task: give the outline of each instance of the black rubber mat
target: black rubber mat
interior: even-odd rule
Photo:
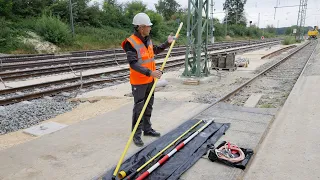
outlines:
[[[179,151],[174,154],[166,163],[159,167],[149,175],[146,179],[151,180],[163,180],[168,179],[173,180],[177,179],[186,171],[199,160],[202,156],[208,152],[209,148],[213,146],[218,140],[228,129],[230,125],[229,123],[217,123],[213,122],[193,139],[184,147]],[[169,144],[182,134],[199,121],[199,119],[194,119],[185,122],[175,129],[166,134],[155,141],[146,146],[124,161],[121,166],[120,170],[135,172],[137,168],[138,168],[150,159]],[[202,122],[195,128],[178,141],[176,144],[172,146],[164,152],[162,156],[160,156],[139,172],[135,178],[144,172],[150,167],[156,163],[161,158],[168,153],[180,143],[190,136],[193,133],[202,127],[206,122]],[[101,178],[105,180],[110,180],[112,179],[115,166],[106,172]]]

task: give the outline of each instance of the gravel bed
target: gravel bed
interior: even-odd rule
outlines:
[[[50,65],[42,67],[26,68],[20,69],[8,70],[0,71],[3,73],[14,72],[18,72],[26,70],[35,70],[45,68],[56,68],[69,66],[69,63],[65,63],[63,64],[51,65],[50,67]],[[110,62],[114,62],[114,64],[111,65],[117,65],[116,63],[117,62],[112,59],[103,59],[101,60],[97,60],[78,62],[71,62],[71,67],[75,65],[85,65],[89,63],[97,63],[106,62],[106,63]],[[117,61],[119,61],[118,59]],[[46,71],[45,69],[44,71]]]
[[[253,93],[263,94],[257,106],[263,108],[277,108],[282,106],[286,100],[298,78],[301,72],[304,67],[305,63],[308,59],[308,57],[312,52],[314,45],[308,46],[284,62],[274,69],[265,74],[264,76],[260,77],[240,91],[236,93],[233,97],[229,98],[226,102],[237,105],[242,106]],[[265,65],[264,68],[271,66]],[[276,61],[282,58],[278,58]]]
[[[95,55],[97,56],[92,56],[84,57],[86,56],[80,57],[64,58],[59,58],[53,59],[49,58],[44,60],[28,60],[21,62],[5,62],[2,64],[9,65],[21,64],[38,63],[47,62],[56,61],[69,60],[70,58],[71,64],[73,59],[83,59],[83,62],[87,62],[98,61],[98,60],[93,60],[93,58],[102,58],[100,59],[99,60],[103,60],[103,59],[111,57],[112,60],[112,56],[108,55]]]
[[[296,50],[296,48],[292,49],[288,50],[290,51],[283,52],[271,61],[268,62],[264,64],[257,68],[254,72],[256,74],[258,74],[263,71],[267,68],[274,64],[278,62],[292,52]]]
[[[128,78],[122,80],[118,80],[111,83],[104,83],[99,85],[95,85],[90,87],[81,89],[81,91],[77,90],[70,92],[65,92],[55,96],[47,98],[37,99],[5,106],[0,106],[0,135],[16,131],[20,129],[24,129],[38,124],[43,121],[53,118],[56,116],[64,113],[70,111],[80,103],[72,102],[68,102],[67,99],[74,97],[78,94],[80,94],[94,90],[112,86],[123,83],[128,82]],[[166,71],[170,71],[177,70],[178,66],[173,68],[167,68]],[[110,78],[115,77],[114,73],[113,75],[106,75],[105,78]],[[124,75],[128,73],[120,73],[116,75]],[[17,94],[11,94],[6,97],[12,96]],[[65,86],[64,84],[60,86]]]
[[[220,98],[226,94],[226,92],[228,92],[236,88],[251,78],[238,77],[233,83],[229,84],[223,84],[224,82],[222,81],[221,83],[217,82],[215,82],[215,85],[217,88],[210,90],[209,89],[209,93],[204,94],[200,94],[196,96],[194,100],[192,102],[198,103],[202,103],[211,104],[215,102]]]
[[[28,94],[30,94],[38,92],[45,91],[47,90],[60,88],[68,86],[75,85],[80,83],[80,81],[76,81],[72,82],[63,84],[49,86],[40,88],[38,87],[36,87],[32,89],[21,91],[20,91],[16,93],[12,93],[4,95],[1,95],[0,98],[1,99],[13,98],[14,97],[23,95]],[[87,80],[83,80],[83,83],[91,81],[90,79],[85,79]]]
[[[51,99],[38,99],[26,102],[23,102],[11,105],[5,106],[0,106],[0,135],[26,128],[31,126],[36,125],[42,121],[47,120],[56,116],[72,110],[78,103],[73,103],[67,102],[65,97],[60,96],[56,96]]]

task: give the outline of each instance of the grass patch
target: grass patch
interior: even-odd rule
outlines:
[[[16,49],[10,52],[10,54],[37,54],[37,52],[33,46],[28,44],[20,43],[19,43]]]
[[[296,43],[295,37],[291,37],[293,36],[289,37],[285,37],[284,41],[281,43],[284,45],[288,45]]]
[[[102,28],[86,27],[82,27],[78,26],[76,27],[75,28],[75,40],[73,44],[71,45],[64,46],[60,46],[62,51],[83,50],[88,50],[114,48],[120,48],[121,42],[131,34],[129,30],[121,30],[119,29],[106,26]]]
[[[274,108],[274,106],[270,104],[264,104],[260,105],[260,108]]]

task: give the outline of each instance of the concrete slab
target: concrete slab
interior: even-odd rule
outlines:
[[[214,117],[216,122],[231,123],[231,125],[229,129],[223,137],[219,139],[216,145],[220,144],[223,141],[229,141],[241,147],[250,148],[256,151],[258,146],[265,135],[269,126],[273,119],[276,113],[276,109],[270,109],[252,108],[236,106],[224,103],[220,103],[208,109],[204,112],[195,117],[197,118],[204,119],[211,117]],[[185,173],[184,173],[180,179],[184,180],[199,179],[216,179],[225,180],[236,179],[240,179],[244,176],[244,171],[240,169],[230,167],[216,162],[212,162],[205,156],[201,159],[192,167]]]
[[[199,116],[203,118],[212,116],[216,118],[220,118],[233,119],[240,121],[244,121],[262,123],[268,123],[268,119],[269,121],[274,115],[265,114],[261,114],[257,113],[244,111],[230,110],[218,108],[211,108],[200,114]]]
[[[31,127],[24,130],[23,131],[24,133],[29,134],[35,136],[40,136],[52,133],[60,130],[66,127],[67,127],[67,125],[55,122],[48,122],[35,126]]]
[[[43,180],[66,179],[70,180],[77,179],[90,179],[102,173],[116,164],[127,141],[131,131],[132,103],[122,106],[115,110],[88,120],[69,126],[55,133],[49,134],[20,145],[0,151],[0,161],[5,163],[0,163],[0,179],[5,180],[26,179],[24,180],[39,179]],[[163,101],[157,100],[154,105],[152,118],[153,128],[164,134],[197,114],[208,106],[207,104],[189,103],[185,103],[169,101]],[[132,143],[126,156],[128,156],[140,149]],[[151,137],[142,137],[146,145],[155,139]]]
[[[263,94],[255,93],[253,93],[247,100],[244,105],[244,107],[255,107],[258,103]]]
[[[251,165],[244,178],[249,180],[253,179],[257,180],[264,179],[289,179],[293,180],[308,179],[320,179],[320,173],[319,168],[320,156],[319,152],[320,144],[320,133],[319,128],[320,108],[319,104],[320,98],[319,94],[320,90],[320,76],[316,76],[306,71],[309,76],[304,76],[300,77],[289,96],[281,111],[275,120],[270,129],[258,152],[254,158]]]

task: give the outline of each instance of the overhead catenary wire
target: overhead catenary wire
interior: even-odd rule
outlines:
[[[116,167],[113,174],[113,178],[111,179],[115,179],[117,175],[123,160],[131,143],[131,142],[136,131],[144,113],[149,102],[153,93],[158,80],[156,77],[155,80],[151,90],[147,98],[139,116],[135,125],[128,140],[124,150]],[[174,39],[169,49],[165,59],[161,66],[160,71],[163,71],[164,68],[167,60],[170,54],[175,43],[176,39]],[[179,27],[177,31],[175,36],[176,38],[178,37],[183,24],[183,22],[181,22]]]

